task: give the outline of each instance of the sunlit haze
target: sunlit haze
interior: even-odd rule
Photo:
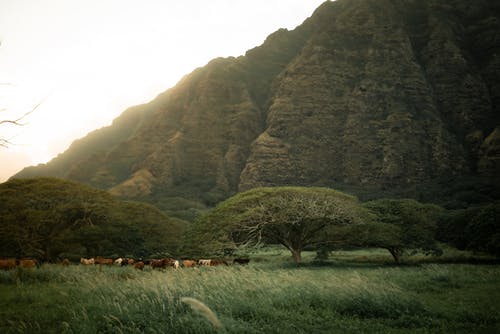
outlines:
[[[0,182],[27,166],[46,162],[65,150],[73,141],[96,129],[107,125],[129,106],[148,102],[160,93],[173,86],[185,75],[216,57],[239,56],[249,49],[261,44],[268,35],[280,28],[292,29],[303,22],[324,0],[209,0],[174,1],[160,0],[136,1],[126,0],[0,0],[0,111],[0,120],[15,119],[32,109],[41,102],[40,106],[23,120],[25,126],[0,125],[0,137],[13,143],[7,148],[0,148]]]

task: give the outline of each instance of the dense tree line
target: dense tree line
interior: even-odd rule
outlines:
[[[382,199],[361,203],[356,197],[328,188],[280,187],[256,188],[233,196],[198,218],[190,227],[183,221],[168,217],[155,207],[146,203],[121,201],[106,192],[74,182],[51,178],[34,178],[30,179],[16,179],[0,184],[0,256],[24,257],[29,256],[48,262],[63,257],[97,256],[122,256],[149,257],[169,255],[174,256],[202,256],[233,251],[262,244],[281,245],[289,250],[294,261],[300,263],[302,251],[316,251],[323,256],[333,250],[374,247],[387,249],[397,263],[404,256],[419,252],[437,255],[441,254],[440,243],[445,242],[457,248],[500,255],[499,202],[462,210],[446,210],[436,205],[423,203],[410,199]]]
[[[478,209],[453,212],[433,204],[421,203],[412,199],[382,199],[361,203],[353,196],[327,188],[276,187],[272,188],[257,188],[236,195],[221,203],[194,223],[188,235],[188,250],[200,253],[232,250],[260,243],[279,244],[290,250],[293,260],[297,263],[301,261],[301,251],[306,250],[316,250],[320,255],[336,249],[374,247],[387,249],[398,264],[403,256],[418,253],[437,255],[443,254],[439,242],[447,242],[459,248],[499,255],[500,228],[497,220],[500,215],[500,207],[497,203]]]
[[[440,219],[437,232],[437,238],[441,241],[446,242],[455,247],[462,250],[468,250],[488,253],[496,256],[500,256],[500,200],[486,205],[477,206],[473,206],[466,209],[455,210],[451,210],[444,212]]]

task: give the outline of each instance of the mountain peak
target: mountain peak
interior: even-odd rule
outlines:
[[[385,194],[445,200],[438,186],[446,178],[487,177],[499,174],[498,128],[499,122],[500,88],[500,39],[500,6],[489,1],[443,3],[439,1],[338,0],[325,2],[304,23],[293,30],[280,29],[269,36],[262,45],[237,58],[217,58],[183,78],[176,86],[146,105],[136,107],[110,126],[90,134],[47,165],[25,169],[15,176],[50,175],[62,176],[116,192],[126,197],[143,198],[159,204],[177,197],[212,205],[239,191],[259,186],[299,185],[304,186],[325,186],[348,190],[361,196],[372,197]]]

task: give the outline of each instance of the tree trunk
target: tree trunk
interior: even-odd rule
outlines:
[[[299,249],[291,249],[292,257],[295,263],[297,264],[301,262],[301,250]]]
[[[388,250],[391,254],[393,257],[394,261],[398,264],[400,263],[400,257],[402,252],[399,249],[395,248],[388,248]]]
[[[51,251],[50,242],[47,242],[47,243],[43,245],[43,249],[41,251],[41,258],[42,262],[50,262],[51,258]]]

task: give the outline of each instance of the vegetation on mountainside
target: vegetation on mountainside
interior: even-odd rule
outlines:
[[[118,168],[114,173],[108,173],[101,154],[109,149],[117,146],[122,141],[131,136],[135,131],[151,114],[144,105],[129,108],[113,121],[112,125],[92,131],[83,138],[75,140],[71,145],[68,150],[56,157],[46,164],[40,164],[36,166],[27,167],[22,170],[22,178],[29,178],[43,176],[48,176],[71,179],[75,181],[82,182],[101,189],[110,187],[118,181],[121,181]],[[75,160],[80,161],[75,164]],[[123,171],[123,167],[119,169]]]
[[[72,257],[104,255],[115,255],[119,256],[132,255],[139,257],[155,253],[175,253],[179,246],[179,239],[184,230],[184,223],[166,216],[153,206],[142,203],[122,202],[104,191],[95,189],[79,183],[52,178],[34,178],[32,179],[16,179],[0,184],[0,255],[14,257],[31,256],[46,261],[52,261],[63,255]]]

